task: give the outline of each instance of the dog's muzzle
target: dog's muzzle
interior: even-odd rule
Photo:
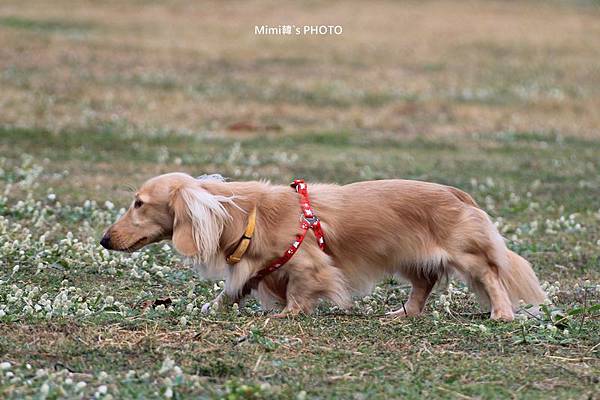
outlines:
[[[110,250],[112,249],[110,241],[110,236],[107,232],[102,238],[100,242],[101,246],[102,246],[106,249]]]

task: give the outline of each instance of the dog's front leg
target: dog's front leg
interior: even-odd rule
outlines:
[[[233,299],[223,290],[216,298],[209,302],[204,304],[201,309],[202,314],[207,314],[211,312],[211,310],[220,311],[218,310],[223,310],[227,307],[231,305],[236,301]]]

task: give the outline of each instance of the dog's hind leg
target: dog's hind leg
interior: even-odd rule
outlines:
[[[417,274],[410,276],[404,276],[410,280],[412,286],[408,301],[399,310],[387,313],[387,315],[397,317],[402,317],[417,316],[421,314],[428,298],[437,280],[437,277],[424,277]]]
[[[452,263],[462,275],[467,277],[472,286],[481,287],[485,290],[491,307],[491,319],[510,321],[514,319],[514,314],[509,296],[499,277],[499,266],[491,264],[485,256],[476,254],[466,253],[463,253],[453,258]],[[483,299],[484,303],[488,299]]]

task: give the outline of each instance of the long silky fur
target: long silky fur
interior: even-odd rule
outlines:
[[[187,213],[192,222],[193,239],[199,252],[193,257],[197,263],[206,264],[214,260],[216,254],[219,248],[219,241],[223,231],[225,223],[231,220],[231,216],[223,204],[234,204],[234,196],[228,196],[214,195],[203,189],[198,187],[183,186],[179,191],[179,193],[186,206]],[[223,182],[224,178],[221,175],[216,174],[212,175],[204,175],[196,179],[202,181],[210,181]]]
[[[405,315],[418,315],[423,309],[426,300],[436,282],[444,281],[449,275],[462,277],[491,309],[491,318],[511,320],[520,300],[536,305],[544,301],[545,296],[529,263],[506,247],[504,240],[488,216],[469,195],[455,188],[432,183],[403,180],[383,180],[357,183],[343,186],[309,183],[309,194],[313,208],[321,220],[327,246],[327,254],[319,249],[313,234],[309,232],[298,252],[284,267],[267,276],[254,291],[263,305],[284,304],[287,313],[310,312],[320,299],[327,299],[343,307],[350,305],[350,296],[367,293],[378,281],[387,276],[399,275],[411,282],[413,288],[403,311]],[[178,172],[149,180],[149,193],[161,186],[163,192],[177,188],[185,207],[185,218],[191,219],[191,236],[183,246],[206,277],[226,279],[225,293],[235,299],[248,280],[289,248],[299,230],[300,209],[298,195],[288,187],[261,182],[227,182],[219,175],[202,176],[199,180]],[[248,212],[257,206],[256,229],[248,250],[239,264],[232,266],[226,264],[225,256],[235,248],[246,226]],[[179,216],[175,215],[173,230],[175,234]]]

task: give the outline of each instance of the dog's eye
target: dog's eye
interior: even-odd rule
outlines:
[[[143,204],[143,202],[141,200],[137,199],[134,203],[134,208],[140,208]]]

